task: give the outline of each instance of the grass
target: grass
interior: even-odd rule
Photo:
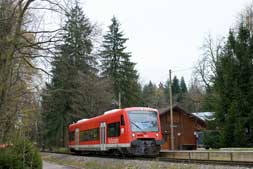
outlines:
[[[61,147],[57,148],[53,151],[58,152],[65,153],[69,152],[69,149],[66,147]]]
[[[224,151],[253,151],[253,148],[222,148],[219,150]]]

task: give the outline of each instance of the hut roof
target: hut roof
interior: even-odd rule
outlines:
[[[197,120],[197,122],[204,126],[208,125],[206,123],[206,121],[199,117],[194,114],[190,113],[186,111],[178,105],[173,105],[173,112],[176,111],[176,112],[180,112],[184,114]],[[165,114],[170,113],[170,107],[168,106],[169,107],[159,109],[160,115],[161,116]]]

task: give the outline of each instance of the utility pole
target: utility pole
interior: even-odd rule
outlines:
[[[119,105],[119,110],[121,107],[121,93],[119,92],[118,100],[119,99],[118,101]]]
[[[171,72],[171,68],[169,71],[169,77],[170,81],[169,84],[170,102],[170,120],[171,136],[171,150],[174,150],[174,136],[173,121],[173,110],[172,95],[172,87]]]

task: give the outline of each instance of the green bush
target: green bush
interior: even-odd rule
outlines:
[[[213,148],[220,148],[220,133],[217,131],[210,131],[206,130],[208,131],[204,131],[203,136],[203,142],[204,146],[206,149]]]
[[[17,155],[13,153],[14,152],[9,149],[11,148],[3,148],[5,149],[0,149],[0,169],[7,169],[11,168],[16,169],[20,169],[22,165],[22,161],[18,159]]]
[[[42,167],[42,161],[39,153],[37,149],[33,146],[31,142],[25,139],[21,139],[21,140],[16,141],[13,144],[6,148],[1,148],[0,151],[0,169],[41,169]]]

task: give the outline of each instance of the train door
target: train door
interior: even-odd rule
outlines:
[[[79,145],[79,128],[76,128],[75,131],[75,145]]]
[[[105,151],[106,149],[106,124],[107,123],[104,122],[100,123],[100,149],[101,151]]]

